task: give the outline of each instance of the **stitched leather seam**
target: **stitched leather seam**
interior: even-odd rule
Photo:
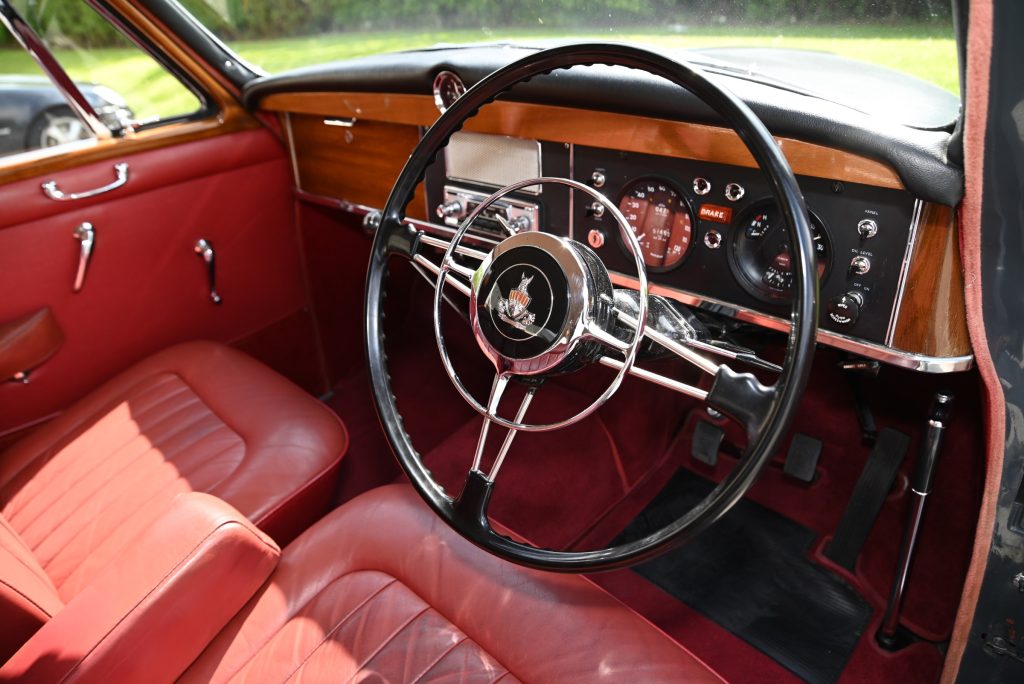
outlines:
[[[31,565],[21,556],[8,547],[2,546],[3,550],[6,551],[8,556],[18,563],[28,571],[48,589],[52,588],[55,589],[52,585],[52,581],[41,568],[35,567]],[[48,582],[51,586],[46,586]]]
[[[20,596],[28,603],[35,607],[37,610],[48,618],[52,618],[53,614],[46,610],[34,600],[23,592],[6,581],[7,580],[0,579],[0,584],[1,584],[9,588],[11,592]]]
[[[424,676],[440,663],[451,653],[462,644],[470,641],[467,635],[459,628],[455,626],[463,636],[460,639],[445,649],[414,678],[408,684],[418,684]]]
[[[245,660],[233,671],[222,680],[226,682],[231,680],[255,659],[289,621],[304,610],[330,587],[351,573],[346,573],[333,579],[289,615],[285,617],[257,647],[251,650],[251,655]],[[345,620],[386,589],[397,582],[396,578],[382,572],[381,574],[391,578],[388,582],[375,590],[355,606],[341,620]]]
[[[33,486],[36,491],[18,510],[10,513],[8,518],[13,525],[16,521],[15,516],[19,515],[41,492],[47,489],[39,480],[31,480],[25,486]],[[77,465],[77,459],[68,458],[55,473],[51,473],[47,479],[46,485],[51,485]],[[188,408],[193,402],[189,402],[178,407],[147,427],[148,431],[168,423],[169,419],[175,417]],[[122,443],[115,447],[107,449],[107,456],[111,457],[129,447],[133,441],[143,435],[140,425],[140,429],[137,433],[128,435]],[[92,495],[133,463],[134,457],[128,459],[124,465],[105,480],[99,483],[99,488],[92,489]],[[26,530],[48,511],[45,505],[40,512],[28,522],[23,522],[18,525],[21,530]],[[65,495],[73,490],[78,482],[73,479],[62,489],[59,495]],[[182,426],[177,426],[167,435],[162,436],[164,440],[178,435],[183,431]],[[193,426],[196,421],[191,422],[183,427],[186,429]],[[137,424],[143,415],[138,415],[134,418]],[[150,410],[158,407],[154,405]]]
[[[347,684],[353,680],[363,668],[404,630],[431,608],[428,604],[413,614],[400,625],[387,637],[365,658],[355,667],[355,673],[345,682]],[[289,682],[295,675],[320,649],[348,620],[347,618],[333,627],[321,640],[318,644],[289,675],[284,681]]]
[[[116,534],[124,525],[128,523],[139,509],[147,504],[151,498],[181,480],[185,480],[198,470],[206,466],[210,461],[237,445],[231,445],[211,455],[205,455],[203,459],[192,468],[187,471],[179,471],[177,477],[164,482],[159,482],[157,489],[150,492],[150,497],[140,502],[140,506],[130,513],[121,517],[119,522],[111,527],[102,540],[92,546],[93,551],[101,548],[103,544]],[[54,551],[47,563],[47,567],[53,564],[68,546],[75,541],[78,535],[70,535],[63,545]],[[114,505],[119,501],[115,499],[111,499],[93,515],[93,521],[97,520]],[[60,581],[59,592],[81,568],[83,564],[79,564],[74,570]],[[153,470],[141,469],[135,475],[137,479],[149,480],[153,475]]]
[[[438,607],[422,597],[422,596],[406,583],[400,583],[411,593],[418,598],[424,603],[432,607],[434,611],[449,623],[457,628],[462,632],[485,653],[508,672],[512,671],[489,650],[483,646],[480,642],[472,637],[464,627],[453,620],[443,613]],[[380,570],[375,571],[391,576],[387,572]],[[442,524],[439,520],[435,520],[434,524]],[[350,570],[350,572],[357,572],[360,570]]]
[[[373,659],[403,632],[419,619],[426,612],[430,609],[430,604],[428,603],[411,615],[407,621],[399,625],[397,629],[366,657],[362,658],[362,662],[355,668],[355,674],[348,678],[348,682],[352,682],[362,669],[364,669],[369,663]],[[306,661],[319,649],[319,645],[310,654],[306,656]],[[322,647],[327,641],[328,637],[325,637],[321,644]],[[339,628],[336,628],[330,632],[334,633]],[[290,675],[288,679],[292,678]]]
[[[7,487],[21,476],[25,469],[42,459],[49,459],[71,443],[87,429],[83,427],[90,421],[94,422],[111,411],[124,401],[123,396],[129,396],[139,387],[153,377],[161,377],[161,383],[167,383],[163,376],[170,378],[175,376],[171,373],[162,372],[158,375],[145,377],[126,389],[123,395],[114,398],[95,411],[83,417],[72,425],[51,443],[40,450],[36,457],[25,461],[21,468],[14,472],[9,474],[8,478],[0,485],[0,490],[6,490]],[[160,385],[155,385],[144,390],[144,394]],[[3,500],[5,505],[10,501],[10,497]]]
[[[80,500],[68,514],[55,523],[40,539],[38,543],[31,550],[35,551],[66,523],[77,515],[81,509],[91,499],[126,472],[137,466],[140,458],[157,446],[153,444],[150,448],[133,454],[114,472],[108,476],[97,486],[93,487],[89,495]],[[175,458],[218,430],[221,426],[217,426],[210,430],[200,435],[187,444],[181,447],[170,457],[165,453],[164,463],[173,463]],[[194,421],[178,428],[168,436],[174,437],[187,432],[199,421]],[[150,474],[151,470],[143,468],[134,473],[137,478]],[[111,499],[97,514],[93,520],[117,500]],[[51,555],[44,565],[48,566],[63,547]],[[195,470],[189,470],[188,475],[192,474]]]
[[[70,670],[61,678],[61,682],[67,681],[74,673],[117,629],[126,620],[134,613],[152,596],[165,586],[167,580],[199,553],[209,540],[224,528],[231,526],[237,526],[245,533],[255,539],[263,546],[269,548],[274,548],[258,535],[237,520],[228,520],[218,525],[194,546],[192,550],[179,561],[157,582],[155,586],[126,611],[106,633],[100,637],[97,641],[86,653],[82,655]]]

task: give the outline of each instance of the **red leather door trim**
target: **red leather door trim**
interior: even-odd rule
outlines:
[[[50,177],[19,181],[3,187],[4,209],[0,223],[0,322],[36,309],[49,305],[64,331],[66,343],[49,362],[33,373],[31,384],[0,383],[0,435],[54,413],[133,362],[173,343],[199,337],[229,342],[251,334],[306,307],[287,158],[279,142],[266,130],[258,129],[141,153],[124,158],[131,168],[126,186],[89,200],[58,203],[44,196],[39,185]],[[96,243],[83,291],[73,295],[72,284],[79,256],[79,245],[71,233],[84,220],[95,226]],[[87,188],[110,176],[110,162],[103,161],[56,175],[61,187]],[[199,237],[211,241],[216,251],[217,287],[224,301],[218,306],[210,302],[206,269],[192,249]]]
[[[49,308],[45,307],[11,321],[0,323],[0,380],[8,380],[18,373],[31,371],[55,354],[64,341],[63,334]]]

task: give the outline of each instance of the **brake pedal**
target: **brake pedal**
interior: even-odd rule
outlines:
[[[822,451],[822,441],[801,433],[795,433],[788,450],[783,469],[785,474],[806,483],[811,483],[814,479],[818,462]]]

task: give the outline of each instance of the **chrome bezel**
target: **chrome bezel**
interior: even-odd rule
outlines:
[[[460,91],[456,99],[466,92],[466,86],[459,75],[449,70],[442,70],[435,77],[432,84],[432,89],[435,105],[442,114],[447,110],[451,103],[445,102],[443,94],[443,87],[446,81],[450,80],[456,84],[456,89]]]

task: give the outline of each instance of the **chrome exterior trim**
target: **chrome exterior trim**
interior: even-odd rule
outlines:
[[[973,366],[974,356],[936,357],[908,352],[846,336],[818,328],[817,341],[823,344],[899,367],[926,373],[948,373],[968,370]],[[650,293],[661,295],[690,306],[701,308],[710,308],[717,312],[744,321],[782,332],[790,332],[790,323],[784,319],[755,311],[713,298],[655,284],[650,284]],[[614,284],[625,287],[636,288],[636,279],[611,271],[610,276]]]
[[[93,106],[85,97],[32,27],[25,22],[13,6],[6,0],[0,0],[0,23],[4,24],[14,38],[30,55],[38,64],[77,115],[88,127],[94,138],[101,140],[112,139],[113,132],[104,124]]]
[[[125,161],[114,165],[115,180],[104,186],[90,190],[77,193],[66,193],[58,188],[57,181],[52,179],[42,184],[41,187],[45,195],[52,200],[59,201],[72,201],[94,197],[114,190],[126,184],[129,176],[129,165]]]
[[[891,346],[893,342],[901,308],[902,301],[909,276],[909,271],[924,203],[918,199],[915,203],[909,231],[908,242],[902,262],[895,300],[885,339],[886,346]]]

